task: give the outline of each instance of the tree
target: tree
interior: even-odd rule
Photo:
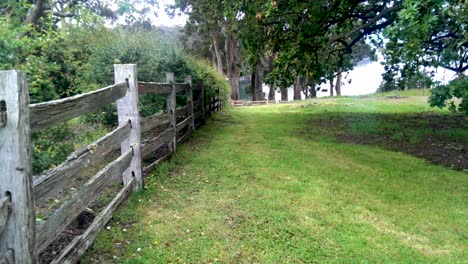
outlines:
[[[384,76],[385,81],[383,88],[397,87],[403,90],[407,85],[405,84],[423,69],[441,67],[451,71],[455,74],[456,78],[452,83],[435,88],[430,99],[431,105],[440,107],[449,106],[453,110],[467,112],[466,106],[468,86],[460,85],[465,82],[468,66],[468,30],[466,26],[468,15],[466,2],[461,0],[431,0],[423,2],[412,0],[406,0],[404,7],[398,14],[398,21],[383,32],[389,41],[385,46],[384,52],[386,72]],[[455,97],[463,100],[458,109],[450,100]]]

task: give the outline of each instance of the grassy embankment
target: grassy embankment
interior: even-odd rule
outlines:
[[[467,172],[429,164],[424,160],[405,153],[386,150],[377,146],[341,142],[314,121],[342,116],[417,115],[427,112],[451,120],[449,113],[429,108],[424,97],[414,97],[392,100],[379,96],[365,98],[320,99],[292,104],[251,107],[231,109],[217,115],[186,144],[178,149],[178,153],[146,180],[147,190],[132,196],[129,202],[117,213],[107,229],[100,234],[92,249],[84,259],[84,263],[169,263],[280,263],[295,262],[312,263],[466,263],[467,237]],[[398,130],[404,130],[398,123],[388,124],[372,118],[355,118],[352,122],[342,126],[349,134],[374,134],[378,136],[389,127]],[[466,124],[459,127],[433,132],[442,133],[446,140],[466,140],[468,134]],[[421,119],[421,134],[413,126],[408,134],[427,136],[429,123]]]

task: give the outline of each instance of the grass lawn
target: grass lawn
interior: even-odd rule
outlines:
[[[431,164],[426,160],[401,152],[391,151],[377,145],[361,144],[343,142],[315,121],[319,118],[324,120],[336,117],[393,115],[398,116],[426,114],[441,116],[448,120],[452,118],[449,113],[429,108],[424,97],[410,97],[392,100],[378,97],[319,99],[291,104],[261,106],[229,109],[216,115],[187,143],[179,148],[176,155],[157,169],[146,181],[147,190],[132,195],[128,203],[116,213],[108,228],[101,232],[92,248],[83,259],[84,263],[467,263],[468,206],[468,176],[466,171]],[[398,122],[382,124],[377,118],[371,119],[365,118],[340,126],[351,134],[379,134],[390,129],[401,132],[407,127],[399,127]],[[432,131],[466,144],[467,126],[462,124],[444,132]],[[431,132],[425,129],[423,119],[419,125],[409,128],[408,134],[428,136]],[[409,136],[409,144],[420,143]],[[405,132],[402,137],[391,138],[397,141],[407,137]]]

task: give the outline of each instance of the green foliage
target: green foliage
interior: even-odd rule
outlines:
[[[187,66],[194,82],[202,82],[204,86],[210,88],[206,93],[208,96],[213,95],[215,91],[219,89],[220,93],[224,94],[224,100],[227,101],[230,94],[230,90],[229,85],[225,78],[218,73],[215,69],[208,64],[204,60],[189,56],[186,57],[187,62]]]
[[[441,85],[431,90],[431,95],[429,100],[430,105],[441,108],[448,107],[451,111],[455,112],[459,112],[468,115],[468,78],[461,77],[452,81],[446,85]],[[457,97],[460,100],[457,103]]]
[[[465,25],[468,18],[465,1],[455,0],[430,0],[426,1],[410,0],[405,0],[396,22],[384,31],[385,35],[389,40],[383,51],[385,59],[384,89],[397,88],[401,89],[407,86],[414,76],[424,68],[431,67],[441,67],[454,72],[459,79],[463,79],[468,66],[468,31]],[[466,89],[462,84],[467,82],[463,80],[454,80],[452,83],[435,88],[430,99],[430,105],[441,107],[447,106],[454,111],[468,113],[468,109],[466,101]],[[462,101],[459,105],[454,102],[455,98]]]
[[[73,144],[70,143],[71,135],[68,125],[62,124],[33,134],[32,137],[33,144],[32,148],[33,152],[33,173],[36,174],[48,169],[63,162],[74,148]]]

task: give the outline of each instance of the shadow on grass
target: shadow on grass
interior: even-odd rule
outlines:
[[[468,170],[468,117],[459,115],[445,115],[429,113],[391,114],[337,112],[314,114],[308,122],[304,132],[308,134],[312,132],[314,136],[329,138],[343,143],[364,144],[378,146],[389,150],[402,152],[422,158],[434,164],[443,165],[458,170]]]

